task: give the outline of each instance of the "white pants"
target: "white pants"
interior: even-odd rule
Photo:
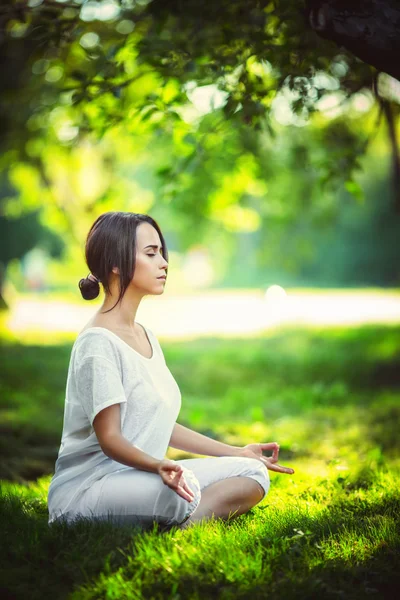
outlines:
[[[126,468],[107,475],[95,482],[89,489],[85,491],[75,506],[64,515],[69,522],[80,516],[103,520],[110,520],[123,524],[130,524],[146,528],[151,527],[155,521],[166,527],[182,525],[195,511],[201,499],[201,492],[212,483],[236,476],[245,476],[256,480],[264,490],[264,497],[268,493],[270,482],[267,468],[257,459],[242,457],[208,457],[204,458],[184,459],[175,461],[183,467],[185,480],[194,493],[193,501],[189,502],[166,485],[158,474],[140,470]]]

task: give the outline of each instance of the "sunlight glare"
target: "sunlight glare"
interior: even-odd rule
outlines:
[[[267,308],[268,318],[273,320],[277,320],[281,319],[285,315],[287,308],[287,293],[281,286],[277,285],[271,285],[266,291],[264,295],[264,300]]]
[[[268,304],[273,305],[281,306],[284,301],[286,300],[287,296],[286,292],[281,286],[277,285],[272,285],[266,290],[265,295],[265,299]]]
[[[212,84],[203,86],[196,86],[193,82],[189,82],[185,87],[188,98],[200,114],[206,114],[214,110],[222,107],[226,103],[228,94],[223,91],[218,89],[216,85]]]

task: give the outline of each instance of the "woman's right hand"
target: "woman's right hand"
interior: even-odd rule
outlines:
[[[174,461],[167,459],[160,460],[157,470],[165,485],[176,491],[181,496],[189,502],[192,502],[194,498],[194,494],[188,485],[185,480],[183,467]]]

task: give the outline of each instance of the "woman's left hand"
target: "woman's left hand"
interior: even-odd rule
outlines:
[[[292,468],[285,467],[278,464],[279,446],[276,442],[272,442],[268,443],[252,443],[245,446],[241,449],[239,456],[243,456],[257,459],[264,463],[269,470],[281,473],[292,474],[295,472]],[[263,456],[262,451],[272,450],[272,457]]]

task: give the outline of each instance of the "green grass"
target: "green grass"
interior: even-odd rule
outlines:
[[[66,375],[71,342],[53,346],[26,346],[4,337],[0,352],[2,375],[0,391],[1,451],[1,585],[12,598],[65,598],[81,600],[103,598],[161,599],[206,598],[342,598],[394,598],[394,587],[400,584],[400,496],[399,492],[400,458],[398,435],[400,419],[400,327],[365,327],[354,329],[285,329],[254,340],[201,339],[195,342],[162,343],[167,362],[182,391],[182,408],[178,421],[209,436],[240,446],[253,441],[279,441],[283,463],[296,468],[293,477],[271,473],[271,489],[265,500],[243,516],[227,522],[209,522],[184,531],[162,532],[157,526],[146,532],[83,520],[75,525],[47,525],[46,494],[61,435]],[[170,449],[169,457],[177,458],[189,455]]]

